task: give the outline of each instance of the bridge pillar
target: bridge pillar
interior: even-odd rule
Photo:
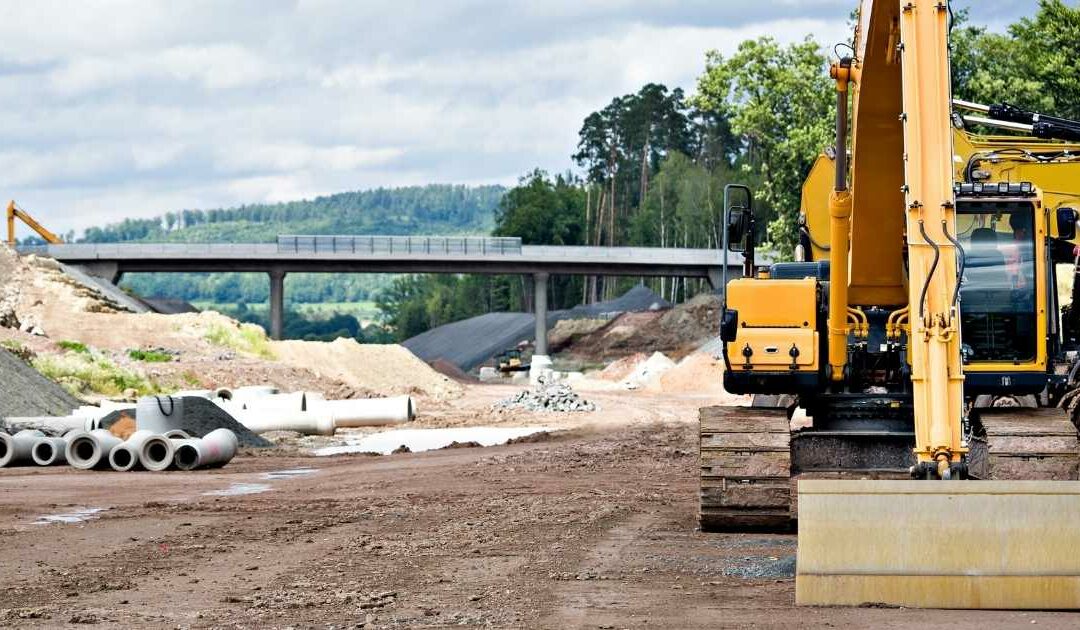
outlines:
[[[548,352],[547,336],[548,284],[549,273],[541,272],[533,274],[535,325],[535,338],[534,355],[547,356]]]
[[[282,340],[284,329],[284,281],[286,274],[283,270],[275,269],[269,272],[270,280],[270,294],[269,298],[270,316],[270,335],[273,340]]]

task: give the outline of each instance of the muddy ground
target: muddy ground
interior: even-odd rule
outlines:
[[[452,626],[511,628],[894,628],[922,626],[965,628],[1078,627],[1080,615],[1059,613],[931,611],[871,608],[794,608],[795,536],[702,534],[696,530],[695,409],[704,401],[689,397],[597,393],[602,412],[552,420],[562,431],[538,442],[387,456],[243,456],[222,470],[191,473],[113,473],[23,468],[0,470],[0,624],[27,628],[93,623],[99,627],[435,628]],[[474,388],[445,424],[460,424],[470,404],[476,422],[508,423],[505,414],[491,418],[484,409],[501,391]],[[80,508],[106,508],[81,523],[35,524],[41,516],[76,513]],[[290,469],[315,469],[304,474],[267,474]],[[543,423],[530,415],[521,424]]]

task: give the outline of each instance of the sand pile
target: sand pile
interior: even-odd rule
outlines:
[[[348,385],[375,391],[385,395],[394,394],[421,394],[439,398],[451,398],[459,396],[463,391],[461,385],[433,369],[401,345],[360,344],[351,339],[338,339],[332,342],[286,341],[274,342],[271,347],[279,360],[287,364],[307,369],[323,377],[336,379]]]
[[[616,360],[609,364],[601,371],[591,374],[590,377],[598,378],[607,381],[617,382],[622,381],[632,374],[639,364],[647,360],[648,356],[643,353],[635,353],[635,354]]]
[[[661,391],[669,393],[684,393],[725,394],[722,382],[724,370],[723,361],[705,353],[693,353],[660,376],[656,384]]]
[[[558,352],[578,339],[595,332],[606,326],[611,321],[607,319],[579,318],[559,320],[549,332],[548,337],[549,349],[553,352]]]
[[[660,377],[675,366],[675,362],[660,352],[654,352],[649,358],[636,366],[634,370],[622,383],[627,389],[635,389],[648,387],[659,381]]]

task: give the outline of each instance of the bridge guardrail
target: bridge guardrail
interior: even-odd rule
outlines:
[[[513,237],[389,236],[318,236],[282,235],[277,238],[278,251],[282,253],[314,253],[395,254],[444,254],[517,255],[522,253],[521,238]]]

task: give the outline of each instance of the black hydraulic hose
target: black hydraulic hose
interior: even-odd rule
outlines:
[[[919,310],[919,316],[925,320],[925,305],[930,282],[936,272],[940,257],[940,249],[938,245],[929,238],[925,228],[924,221],[920,218],[919,223],[920,233],[928,245],[932,247],[935,254],[933,262],[922,287]]]
[[[952,305],[957,305],[959,299],[961,287],[966,266],[966,254],[961,244],[948,232],[946,220],[942,220],[942,228],[944,235],[956,249],[959,259],[959,267],[957,280],[952,301]]]

